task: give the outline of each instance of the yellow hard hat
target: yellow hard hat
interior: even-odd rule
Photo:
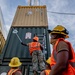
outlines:
[[[56,33],[57,34],[61,34],[65,35],[65,38],[69,38],[68,34],[69,34],[68,30],[64,27],[61,25],[57,25],[52,31],[50,30],[47,31],[51,34]]]
[[[50,64],[51,62],[51,57],[49,57],[46,61],[46,63]]]
[[[40,39],[36,36],[32,39],[38,41]]]
[[[18,67],[22,64],[19,59],[18,57],[13,57],[10,62],[9,65],[11,67]]]

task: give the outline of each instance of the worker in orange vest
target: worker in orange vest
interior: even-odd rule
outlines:
[[[42,52],[43,48],[41,44],[39,42],[39,38],[36,36],[33,37],[33,42],[27,43],[29,44],[24,44],[22,41],[21,44],[25,46],[29,46],[30,55],[32,56],[32,62],[34,75],[37,75],[38,69],[38,63],[41,71],[45,69],[44,57]]]
[[[57,25],[53,30],[48,30],[50,34],[51,37],[50,42],[53,46],[53,50],[51,56],[51,64],[50,62],[51,66],[51,71],[49,75],[75,75],[75,70],[74,67],[75,69],[75,64],[74,51],[72,46],[70,42],[64,39],[69,38],[68,33],[69,33],[66,28],[61,25]]]
[[[51,70],[51,66],[50,65],[51,61],[51,57],[50,57],[45,61],[46,65],[46,69],[39,74],[42,75],[49,75]]]
[[[20,69],[19,70],[19,65],[20,67],[22,63],[20,61],[18,57],[13,57],[10,62],[9,65],[11,68],[8,72],[7,75],[22,75],[22,73]]]

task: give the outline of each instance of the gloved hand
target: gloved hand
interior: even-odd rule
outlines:
[[[22,45],[25,45],[23,44],[25,43],[21,42]]]
[[[26,46],[28,45],[22,42],[21,43],[22,45]]]

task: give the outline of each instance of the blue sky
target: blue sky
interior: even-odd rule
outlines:
[[[69,32],[69,34],[70,38],[68,39],[72,44],[75,51],[75,15],[71,15],[60,14],[50,13],[53,12],[70,13],[74,13],[75,14],[75,0],[40,0],[40,5],[46,5],[47,9],[48,23],[48,25],[49,29],[53,29],[56,25],[62,25],[66,27]],[[18,5],[23,5],[27,6],[28,4],[28,0],[0,0],[0,6],[2,10],[3,16],[5,23],[5,24],[7,31],[8,32],[13,20],[16,10]],[[35,0],[31,0],[33,1]]]

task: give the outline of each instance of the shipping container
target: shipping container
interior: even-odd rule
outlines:
[[[16,35],[16,34],[13,33],[13,30],[17,30],[19,32],[17,33],[20,38],[24,43],[28,43],[31,42],[34,35],[35,33],[39,38],[39,40],[41,44],[44,44],[44,48],[43,52],[46,58],[48,58],[50,55],[50,49],[49,40],[49,36],[47,30],[47,28],[45,27],[35,27],[27,28],[29,27],[24,28],[23,26],[23,28],[19,27],[21,28],[15,27],[11,27],[11,29],[10,30],[7,38],[5,47],[4,47],[2,55],[0,57],[1,62],[0,60],[1,64],[2,62],[1,67],[3,65],[4,66],[8,66],[8,67],[6,67],[3,68],[3,71],[7,72],[5,71],[9,68],[8,63],[9,63],[9,62],[11,58],[16,56],[17,58],[18,56],[23,64],[22,63],[22,68],[25,72],[25,69],[27,69],[29,65],[30,67],[28,68],[32,67],[31,64],[32,66],[31,60],[31,56],[30,56],[28,47],[26,46],[21,45],[21,43]],[[32,35],[29,35],[30,33]],[[4,69],[5,68],[7,69],[4,70]],[[26,35],[27,33],[28,35]],[[26,37],[28,36],[28,38]],[[31,68],[30,70],[32,70]]]
[[[39,26],[40,28],[40,26],[44,27],[48,26],[47,17],[47,13],[46,6],[18,6],[15,16],[13,21],[12,26],[14,26],[18,27],[16,26],[20,27],[24,26],[22,27],[28,27],[28,26],[32,27],[35,26],[35,27]]]
[[[23,75],[33,75],[32,66],[31,58],[28,47],[26,46],[21,45],[21,41],[25,42],[23,43],[28,43],[32,41],[35,34],[39,37],[39,41],[43,46],[43,54],[45,58],[46,56],[46,60],[50,55],[51,54],[49,40],[49,35],[47,30],[48,30],[47,15],[46,10],[46,6],[18,6],[14,19],[12,23],[12,25],[9,32],[5,45],[3,49],[3,51],[1,55],[0,56],[0,74],[5,73],[11,68],[8,66],[8,65],[10,61],[11,58],[14,57],[19,57],[22,63],[22,66],[20,67],[22,71]],[[40,13],[35,11],[36,9],[39,10],[41,9],[45,11],[41,12],[43,13],[43,16],[33,17],[36,16],[37,14],[40,15],[41,15],[41,13],[39,14]],[[29,13],[28,17],[27,14],[25,18],[25,14],[30,10],[33,10],[33,13],[35,14],[31,15]],[[26,20],[25,22],[23,21]],[[40,72],[39,70],[38,72]],[[37,74],[39,75],[39,73]],[[38,20],[40,21],[37,21]],[[42,22],[44,23],[41,23]]]
[[[5,43],[6,37],[6,30],[5,32],[6,29],[4,27],[4,21],[1,9],[0,7],[0,54],[1,54]]]
[[[0,32],[0,55],[2,52],[3,48],[5,44],[5,39],[1,31]]]
[[[0,9],[0,31],[6,41],[7,36],[7,32],[4,24],[4,20],[1,8]]]

